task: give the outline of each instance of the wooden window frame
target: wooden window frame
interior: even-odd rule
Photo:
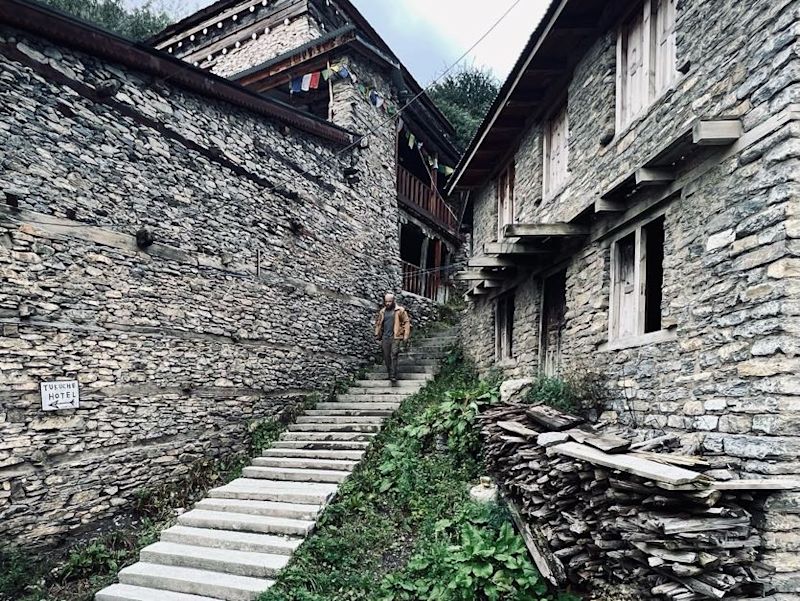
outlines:
[[[676,31],[677,15],[676,0],[646,0],[620,25],[617,37],[616,102],[616,131],[621,132],[647,112],[658,99],[669,90],[677,79]],[[633,104],[627,76],[629,70],[628,59],[628,49],[630,42],[630,33],[637,23],[641,23],[642,80],[644,88],[636,104],[641,104],[635,111],[630,108]]]
[[[496,361],[501,362],[509,361],[513,359],[513,344],[515,309],[515,296],[513,292],[509,292],[498,298],[495,304],[495,353]]]
[[[661,330],[647,331],[646,299],[648,290],[647,285],[647,229],[661,219],[664,233],[666,233],[663,211],[618,233],[611,242],[610,265],[610,291],[608,339],[610,343],[630,341],[646,337],[650,337]],[[634,330],[632,334],[620,335],[620,328],[622,321],[620,313],[622,303],[621,292],[621,280],[620,243],[629,238],[632,234],[634,238],[634,284]],[[661,288],[663,292],[663,258]],[[663,310],[663,298],[661,298],[660,306]]]
[[[515,171],[515,162],[512,160],[500,173],[496,180],[497,220],[497,241],[501,241],[504,236],[504,226],[515,223],[515,204],[514,193],[516,172]]]
[[[554,113],[545,123],[543,135],[543,199],[550,199],[559,194],[566,186],[569,180],[569,120],[568,103],[566,99],[559,110]],[[553,140],[556,129],[562,120],[564,132],[563,157],[563,171],[554,172],[553,153],[554,146]]]

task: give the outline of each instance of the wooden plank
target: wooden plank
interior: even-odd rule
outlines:
[[[480,256],[469,259],[468,266],[472,268],[491,268],[512,267],[516,264],[513,261],[506,259],[495,257]]]
[[[477,270],[475,271],[464,271],[458,272],[454,275],[454,279],[458,281],[480,281],[491,278],[496,279],[503,276],[503,274],[493,272],[486,270]]]
[[[712,486],[715,490],[722,491],[775,491],[796,490],[800,489],[800,480],[794,480],[773,478],[771,479],[754,479],[734,480],[722,482],[715,482]]]
[[[588,445],[610,454],[626,452],[630,448],[631,442],[628,440],[612,434],[604,434],[591,431],[591,429],[586,427],[579,427],[565,431],[575,442]]]
[[[600,199],[594,202],[594,213],[620,213],[627,210],[625,203]]]
[[[637,186],[663,185],[671,182],[675,180],[675,174],[672,170],[661,168],[651,168],[643,167],[635,171],[635,182]]]
[[[542,576],[555,586],[562,586],[567,580],[566,571],[563,564],[551,551],[547,539],[536,525],[530,524],[523,518],[518,508],[511,500],[506,498],[507,507],[514,523],[523,539],[531,557]]]
[[[564,223],[538,223],[534,224],[509,224],[504,227],[504,238],[537,238],[560,237],[579,237],[588,235],[589,231],[589,227],[580,225]]]
[[[502,422],[498,422],[497,426],[504,430],[505,430],[514,434],[528,438],[537,438],[540,433],[530,429],[517,422],[507,421]]]
[[[537,255],[550,254],[549,250],[521,243],[489,243],[484,246],[485,255]]]
[[[570,415],[548,406],[542,405],[533,406],[526,410],[526,415],[544,427],[552,431],[561,431],[570,429],[579,424],[584,422],[583,418]]]
[[[693,144],[705,146],[716,146],[733,144],[741,138],[743,134],[743,126],[740,120],[720,120],[718,121],[699,121],[694,125],[692,133]]]
[[[494,280],[484,280],[480,285],[482,288],[487,289],[501,288],[504,285],[502,281]]]
[[[698,483],[702,480],[703,475],[681,468],[662,464],[627,454],[611,455],[585,445],[572,442],[550,448],[555,453],[632,474],[659,482],[677,486]]]

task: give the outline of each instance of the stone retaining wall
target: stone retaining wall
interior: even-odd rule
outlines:
[[[143,74],[0,27],[0,400],[0,542],[36,546],[61,543],[72,533],[125,510],[137,489],[159,485],[185,474],[195,459],[219,457],[242,450],[249,420],[272,416],[313,392],[323,390],[373,357],[372,318],[384,292],[399,287],[398,233],[393,158],[382,157],[380,147],[349,151],[224,103],[196,95]],[[82,405],[78,411],[42,412],[39,394],[40,381],[78,379]],[[104,84],[118,87],[112,97],[99,101],[86,94]],[[155,245],[139,249],[135,235],[144,228],[153,233]],[[420,299],[412,309],[424,322],[435,308]],[[344,168],[357,166],[360,180],[345,183]]]

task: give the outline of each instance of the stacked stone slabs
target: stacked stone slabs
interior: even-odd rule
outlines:
[[[317,518],[335,496],[339,486],[355,468],[384,423],[407,397],[418,391],[433,377],[445,349],[456,341],[452,333],[416,342],[414,351],[401,361],[401,379],[396,387],[391,386],[382,367],[377,367],[333,402],[320,403],[297,419],[274,445],[244,469],[242,477],[213,490],[190,511],[180,516],[176,525],[162,532],[160,541],[142,550],[139,562],[120,571],[119,582],[96,594],[96,601],[253,601],[274,584],[274,579],[314,528]]]

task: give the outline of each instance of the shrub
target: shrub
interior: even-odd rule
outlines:
[[[565,372],[562,377],[555,377],[541,376],[535,379],[532,386],[525,396],[525,400],[532,404],[544,404],[566,412],[581,414],[591,418],[597,417],[594,413],[602,406],[605,399],[605,389],[602,377],[599,373],[587,370]]]

